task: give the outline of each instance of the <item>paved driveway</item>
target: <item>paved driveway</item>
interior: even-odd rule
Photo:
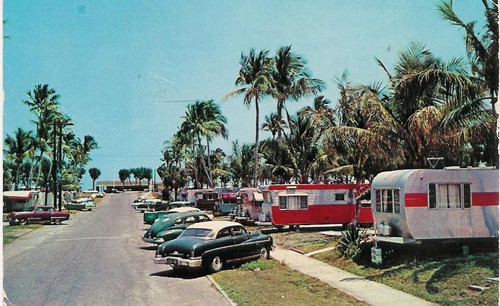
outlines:
[[[91,212],[80,212],[62,225],[47,225],[40,229],[32,232],[4,247],[4,288],[11,302],[17,305],[183,305],[231,305],[216,289],[205,275],[175,277],[168,266],[160,266],[153,263],[155,251],[147,248],[140,238],[148,226],[142,223],[142,214],[132,210],[131,204],[137,193],[110,194]]]

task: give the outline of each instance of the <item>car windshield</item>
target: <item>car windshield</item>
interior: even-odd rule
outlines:
[[[191,229],[187,228],[189,229],[184,230],[180,237],[185,237],[183,238],[189,237],[193,237],[207,239],[213,239],[214,237],[214,232],[210,229],[203,229],[195,228]]]

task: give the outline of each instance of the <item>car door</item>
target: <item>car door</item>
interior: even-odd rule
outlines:
[[[232,253],[234,254],[234,258],[242,258],[250,256],[255,254],[255,250],[256,246],[254,243],[247,243],[248,238],[248,234],[245,229],[241,226],[232,226],[231,229],[231,234],[233,241]]]

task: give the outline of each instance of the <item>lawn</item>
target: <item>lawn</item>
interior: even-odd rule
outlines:
[[[29,224],[27,225],[21,225],[11,226],[9,225],[3,226],[3,243],[4,245],[9,243],[13,241],[19,237],[43,226],[44,225],[38,224]]]
[[[213,279],[217,282],[231,299],[238,305],[261,305],[265,306],[278,305],[302,306],[303,305],[367,305],[363,302],[361,302],[315,279],[290,269],[284,265],[274,260],[259,260],[253,262],[247,263],[236,269],[226,270],[212,275]]]
[[[477,251],[467,257],[463,256],[458,245],[434,245],[436,246],[393,247],[387,246],[384,251],[384,265],[379,268],[370,265],[365,252],[365,259],[359,265],[341,256],[338,251],[324,252],[313,257],[334,266],[347,271],[387,285],[406,292],[429,301],[444,305],[498,305],[498,284],[491,284],[486,282],[486,278],[498,278],[499,263],[498,258],[498,249],[485,249],[477,246]],[[469,289],[470,284],[490,288],[480,293]]]

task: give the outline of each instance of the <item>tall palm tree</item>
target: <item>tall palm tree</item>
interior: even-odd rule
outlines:
[[[239,74],[235,82],[235,86],[243,86],[225,96],[225,99],[237,95],[244,94],[244,103],[248,108],[254,100],[256,121],[255,126],[255,143],[254,154],[253,177],[253,186],[257,186],[257,169],[259,161],[258,151],[259,153],[259,103],[261,98],[269,94],[272,86],[271,76],[272,60],[269,56],[269,50],[262,50],[257,54],[252,47],[247,55],[241,53]]]
[[[312,166],[320,160],[328,157],[321,153],[320,142],[319,142],[322,137],[322,132],[314,123],[314,118],[306,113],[300,113],[295,116],[290,116],[287,111],[289,126],[289,133],[283,133],[285,142],[285,146],[292,163],[294,170],[294,174],[301,184],[307,184],[312,176]]]
[[[210,167],[206,166],[202,145],[202,139],[204,136],[207,140],[207,148],[211,139],[218,135],[221,135],[227,139],[227,132],[225,127],[226,119],[221,113],[219,107],[213,103],[213,99],[208,101],[196,101],[195,103],[188,105],[181,128],[184,131],[189,131],[194,135],[197,140],[198,145],[198,149],[201,154],[201,163],[208,181],[208,184],[213,187],[213,182],[210,171]]]
[[[29,110],[36,115],[35,125],[36,123],[35,147],[38,152],[33,164],[35,169],[40,169],[39,165],[45,153],[49,148],[50,142],[53,141],[51,136],[54,132],[53,127],[53,122],[57,119],[61,119],[62,115],[59,110],[59,96],[54,89],[49,88],[48,84],[43,85],[39,84],[34,87],[33,90],[27,92],[29,99],[22,102],[29,107]],[[42,175],[38,172],[38,176]]]
[[[18,190],[19,178],[21,166],[25,161],[27,161],[33,149],[34,140],[31,134],[33,131],[25,131],[21,128],[18,128],[14,133],[14,137],[7,135],[5,141],[5,146],[4,153],[7,160],[11,161],[12,167],[12,174],[14,186],[14,190]]]
[[[291,51],[291,46],[283,46],[278,49],[273,61],[274,65],[272,75],[273,87],[272,96],[277,99],[277,117],[278,123],[282,118],[282,112],[286,102],[288,99],[297,100],[303,96],[314,95],[321,91],[326,86],[322,80],[312,78],[305,68],[307,63],[305,59]],[[278,138],[281,138],[281,131],[278,131]]]
[[[499,42],[498,38],[499,34],[498,19],[498,0],[493,0],[491,7],[486,0],[482,0],[485,11],[486,20],[483,34],[476,31],[475,27],[476,21],[466,23],[454,12],[452,0],[443,0],[436,5],[442,18],[450,23],[463,29],[465,33],[466,50],[469,58],[473,74],[479,77],[483,80],[483,88],[489,92],[489,98],[491,102],[491,109],[494,110],[497,99],[499,78],[499,67],[498,48]]]

